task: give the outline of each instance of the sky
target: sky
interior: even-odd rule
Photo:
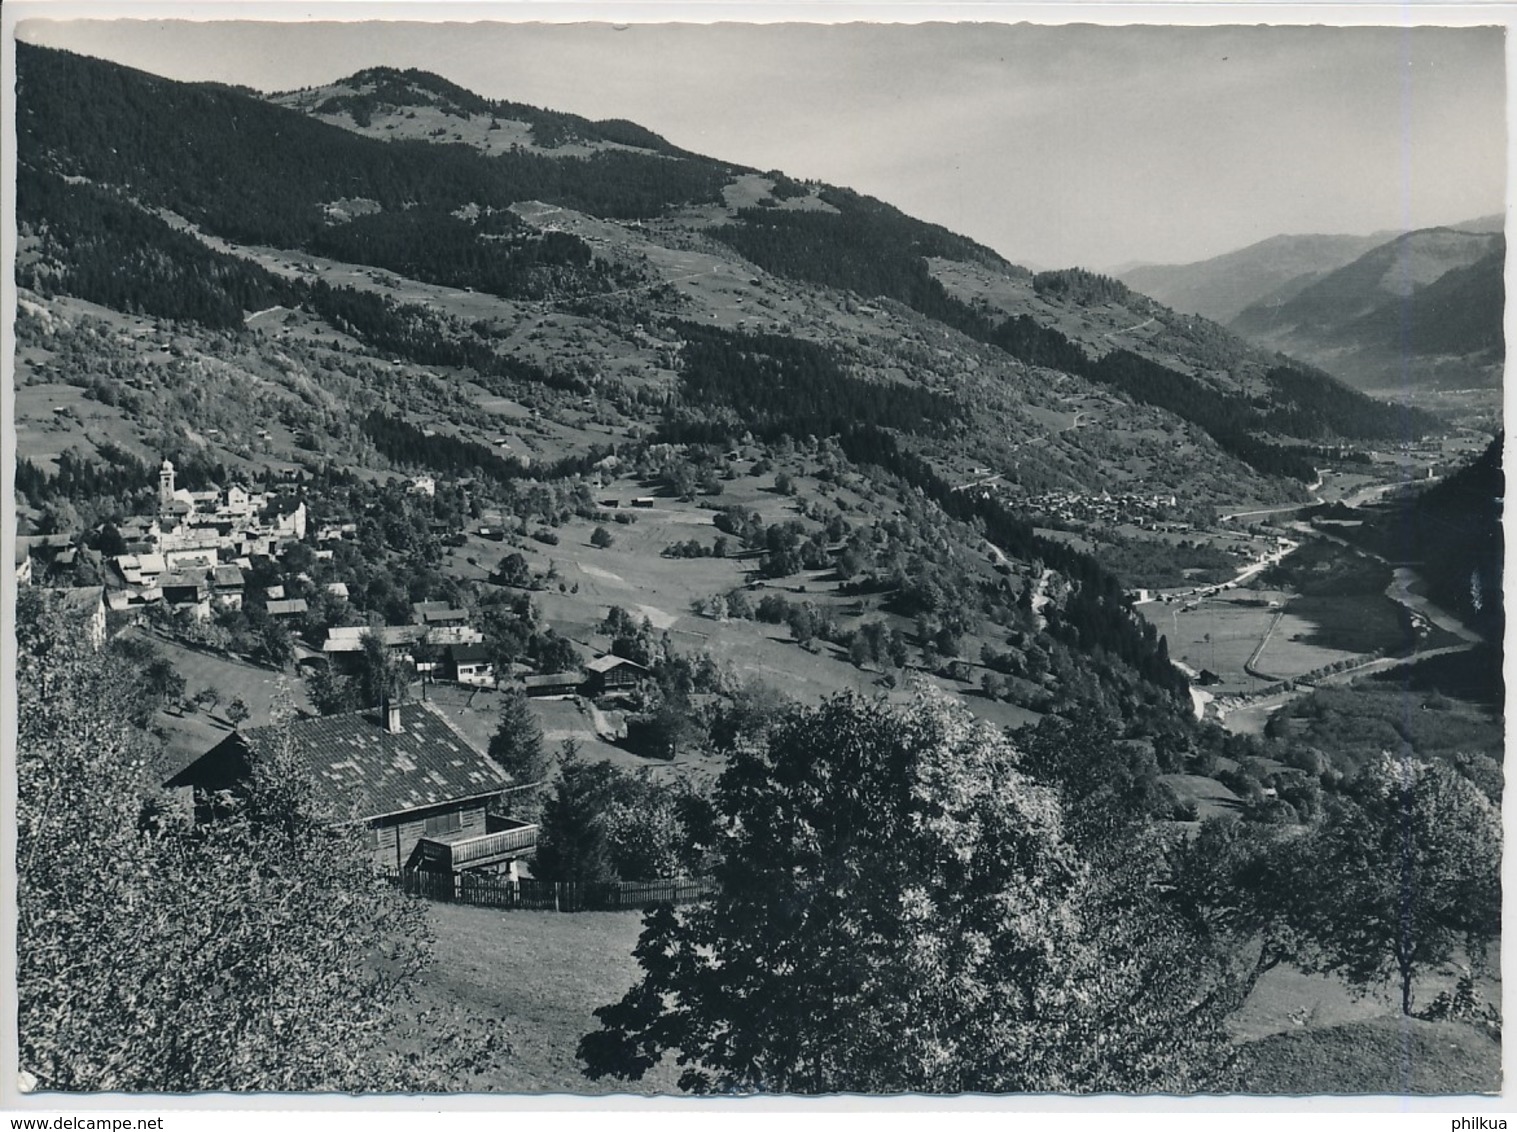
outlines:
[[[977,239],[1013,261],[1039,267],[1082,266],[1102,271],[1133,262],[1189,263],[1283,233],[1362,233],[1454,223],[1502,211],[1506,197],[1505,38],[1501,28],[1053,26],[1021,24],[668,24],[164,22],[118,20],[21,21],[17,38],[111,59],[176,79],[232,82],[268,91],[320,85],[376,64],[428,69],[481,94],[601,118],[629,118],[692,150],[734,162],[851,187]]]

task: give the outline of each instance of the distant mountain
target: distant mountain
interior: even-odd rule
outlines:
[[[463,143],[489,154],[523,151],[561,157],[575,157],[617,149],[639,150],[679,157],[690,156],[651,131],[626,120],[592,121],[579,116],[513,102],[489,100],[431,73],[374,66],[332,84],[271,95],[267,100],[370,137]]]
[[[647,129],[484,99],[432,74],[377,67],[317,89],[256,98],[222,86],[177,83],[109,63],[23,45],[18,51],[18,215],[28,239],[20,283],[127,310],[237,330],[247,311],[298,307],[393,357],[471,370],[497,388],[523,380],[606,401],[608,417],[656,405],[668,435],[713,437],[745,414],[751,430],[828,435],[868,421],[901,432],[911,450],[957,468],[999,462],[1029,491],[1074,484],[1107,488],[1153,472],[1152,435],[1174,435],[1191,455],[1163,464],[1171,493],[1212,493],[1230,481],[1262,498],[1268,476],[1311,482],[1314,466],[1294,441],[1376,440],[1437,427],[1430,417],[1368,400],[1317,371],[1290,366],[1205,320],[1177,313],[1113,280],[1077,270],[1031,274],[974,241],[858,193],[678,151]],[[693,356],[708,358],[711,374],[691,374]],[[628,335],[645,360],[626,363]],[[547,303],[575,323],[541,316]]]
[[[1363,389],[1385,389],[1402,385],[1479,386],[1499,384],[1504,351],[1502,337],[1504,237],[1477,221],[1471,227],[1422,229],[1382,244],[1339,269],[1297,288],[1287,287],[1249,306],[1230,322],[1230,328],[1264,346],[1308,361]]]
[[[1390,233],[1367,236],[1335,235],[1282,235],[1203,261],[1178,265],[1142,265],[1116,273],[1123,282],[1178,311],[1198,314],[1226,325],[1248,306],[1297,281],[1303,286],[1313,278],[1340,268],[1387,239]]]
[[[1467,221],[1447,226],[1459,231],[1478,233],[1501,233],[1505,231],[1506,216],[1502,213],[1497,213]]]

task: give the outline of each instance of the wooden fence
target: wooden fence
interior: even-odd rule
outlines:
[[[714,892],[714,885],[705,880],[661,880],[646,882],[555,882],[532,879],[512,881],[505,877],[488,874],[389,870],[386,877],[409,895],[441,901],[501,909],[576,911],[634,911],[646,909],[660,903],[689,904]]]

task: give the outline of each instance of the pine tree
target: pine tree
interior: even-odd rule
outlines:
[[[551,772],[551,759],[544,748],[541,730],[524,693],[510,690],[504,697],[501,707],[499,724],[488,745],[487,754],[510,774],[514,785],[521,786],[545,783]],[[513,816],[535,821],[542,808],[542,788],[516,792],[511,795],[510,806]]]
[[[584,883],[614,880],[615,876],[600,808],[602,793],[592,767],[580,760],[572,745],[566,745],[554,794],[545,803],[533,870],[534,875],[547,880]]]

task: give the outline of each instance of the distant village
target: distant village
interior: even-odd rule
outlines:
[[[269,620],[295,625],[309,612],[306,598],[287,596],[283,586],[252,587],[247,581],[255,557],[280,558],[291,544],[308,540],[308,512],[304,501],[235,485],[193,491],[177,486],[174,464],[166,458],[160,466],[157,515],[129,517],[116,525],[125,546],[121,554],[101,555],[67,534],[24,536],[17,540],[16,583],[29,585],[39,569],[55,575],[71,572],[79,555],[94,555],[103,586],[49,587],[66,609],[87,618],[90,644],[100,648],[106,637],[107,612],[133,622],[149,610],[197,622],[209,621],[215,612],[256,605]],[[648,670],[625,657],[606,656],[590,661],[582,672],[530,673],[529,669],[498,674],[482,633],[469,623],[469,612],[438,601],[413,602],[410,624],[331,626],[319,652],[298,647],[301,664],[326,663],[336,672],[350,675],[357,669],[366,637],[375,636],[390,654],[411,663],[422,680],[444,679],[472,687],[493,687],[509,676],[530,696],[601,694],[634,685]],[[354,523],[323,524],[312,533],[317,561],[332,559],[332,544],[356,533]],[[426,496],[436,492],[434,477],[413,476],[408,490]],[[347,599],[347,585],[339,580],[324,587],[334,596]],[[504,534],[498,528],[482,527],[479,532],[488,539]],[[633,499],[632,506],[646,505],[652,500]],[[413,651],[439,660],[420,659]]]

